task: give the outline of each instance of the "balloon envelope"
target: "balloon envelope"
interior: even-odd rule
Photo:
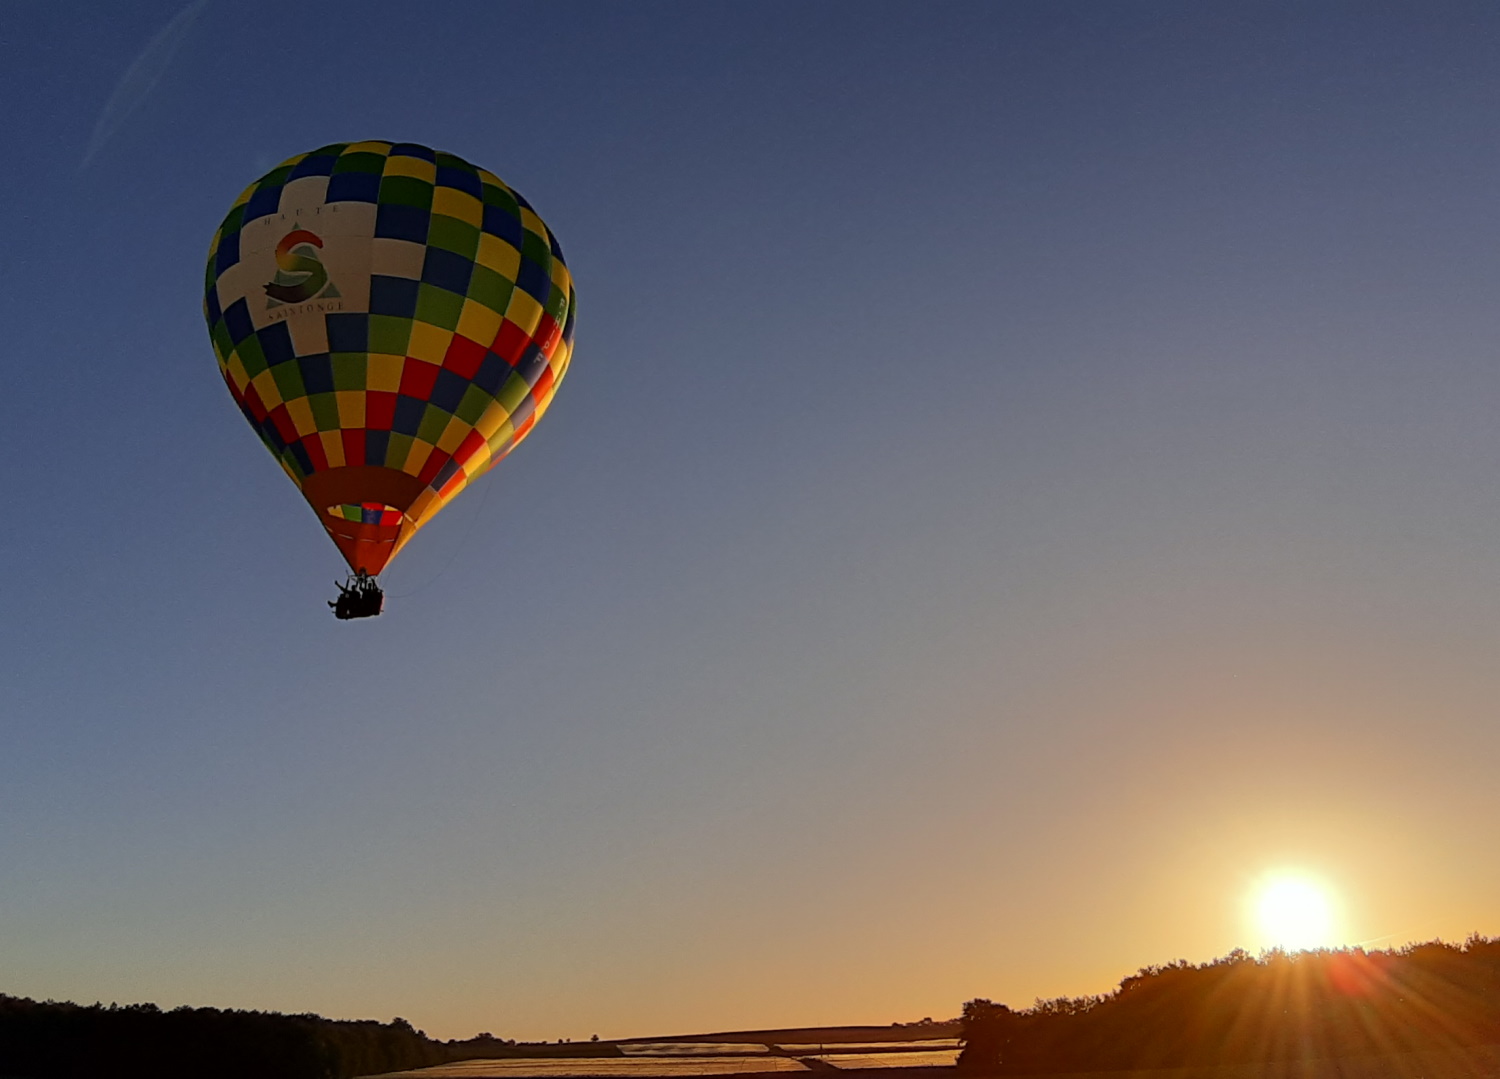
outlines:
[[[545,411],[568,368],[572,352],[574,290],[560,247],[527,201],[492,174],[452,155],[414,144],[374,141],[335,144],[289,159],[245,190],[215,235],[207,264],[205,314],[222,375],[242,412],[312,507],[353,570],[376,574],[449,501],[520,443]]]

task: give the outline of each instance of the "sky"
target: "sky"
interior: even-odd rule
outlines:
[[[588,1038],[950,1017],[975,996],[1011,1003],[1105,991],[1141,966],[1267,946],[1253,917],[1257,887],[1281,873],[1316,881],[1335,906],[1331,943],[1379,947],[1500,932],[1500,729],[1500,304],[1500,9],[1485,2],[1007,2],[509,3],[498,0],[76,3],[10,0],[0,32],[0,455],[7,520],[0,549],[0,992],[42,999],[205,1005],[410,1021],[436,1037]],[[527,197],[563,244],[579,295],[574,364],[529,441],[434,520],[386,573],[386,614],[341,624],[326,609],[344,562],[228,397],[202,319],[203,262],[213,231],[241,189],[284,158],[338,140],[420,141],[490,168]]]

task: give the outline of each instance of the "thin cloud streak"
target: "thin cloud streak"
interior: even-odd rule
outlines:
[[[128,67],[115,87],[97,121],[80,164],[80,171],[86,170],[96,155],[121,127],[126,119],[142,104],[166,72],[173,58],[196,20],[210,0],[194,0],[173,17],[147,44]]]

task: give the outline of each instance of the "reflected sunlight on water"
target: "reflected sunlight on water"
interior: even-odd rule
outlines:
[[[627,1056],[714,1055],[764,1054],[770,1051],[764,1043],[665,1042],[655,1043],[637,1043],[619,1044],[618,1049]]]
[[[823,1054],[812,1058],[828,1063],[839,1069],[858,1068],[935,1067],[951,1066],[955,1064],[960,1049],[954,1048],[909,1052]]]
[[[793,1059],[763,1055],[742,1057],[698,1057],[690,1059],[673,1059],[664,1057],[469,1060],[406,1072],[390,1073],[391,1078],[408,1076],[429,1079],[573,1079],[577,1077],[663,1077],[667,1079],[777,1072],[806,1072],[807,1068]]]

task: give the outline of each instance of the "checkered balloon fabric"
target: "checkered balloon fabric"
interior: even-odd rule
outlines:
[[[353,569],[376,574],[438,510],[523,440],[547,408],[571,361],[574,321],[574,289],[559,244],[525,200],[492,174],[452,155],[414,144],[373,141],[334,144],[291,158],[250,186],[235,203],[214,237],[206,268],[205,313],[221,372],[243,414],[312,506]]]

